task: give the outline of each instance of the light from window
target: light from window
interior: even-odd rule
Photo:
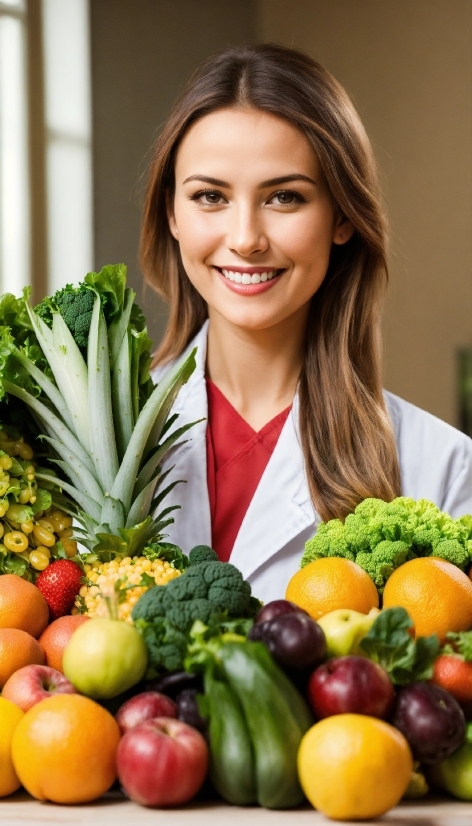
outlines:
[[[46,153],[48,220],[48,291],[53,292],[66,284],[79,282],[93,265],[92,199],[91,119],[88,0],[43,0],[43,34],[45,73],[45,101],[47,146]]]
[[[23,3],[4,0],[0,12],[0,291],[18,294],[22,287],[30,283],[29,200],[27,118],[26,56],[24,21],[21,14],[13,14],[13,7],[21,13]],[[5,6],[12,7],[12,13],[5,11]]]

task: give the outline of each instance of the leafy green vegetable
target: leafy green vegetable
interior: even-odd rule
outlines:
[[[449,632],[446,636],[446,643],[441,652],[445,654],[459,654],[465,661],[470,662],[472,661],[472,631],[462,631],[460,632]]]
[[[301,568],[316,559],[326,557],[342,557],[356,562],[370,575],[381,594],[387,580],[394,570],[406,561],[417,557],[433,555],[444,559],[464,570],[472,559],[472,517],[453,518],[426,499],[415,500],[405,497],[399,497],[389,502],[372,498],[364,499],[345,520],[334,519],[319,525],[316,535],[306,543],[301,563]]]
[[[370,660],[379,664],[387,671],[394,684],[402,685],[420,680],[426,680],[432,677],[434,661],[439,654],[440,644],[438,637],[434,634],[427,637],[419,637],[415,640],[408,631],[413,628],[413,623],[404,608],[390,608],[382,611],[378,616],[367,634],[360,642],[360,647]]]

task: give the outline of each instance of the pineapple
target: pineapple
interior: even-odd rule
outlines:
[[[126,286],[126,268],[122,265],[105,267],[100,273],[89,273],[78,288],[69,287],[44,300],[34,312],[24,295],[23,328],[29,324],[31,340],[20,346],[9,333],[9,327],[0,327],[5,347],[10,347],[10,354],[0,365],[0,380],[3,391],[26,405],[51,449],[60,477],[43,470],[36,470],[36,479],[52,488],[53,506],[74,519],[73,533],[66,538],[82,545],[84,564],[123,565],[123,560],[140,556],[152,544],[154,557],[164,538],[163,530],[172,520],[170,507],[155,515],[163,499],[173,486],[158,490],[164,478],[160,469],[164,456],[191,425],[169,431],[177,417],[169,414],[177,393],[193,372],[195,365],[195,351],[185,358],[155,388],[149,376],[150,346],[142,313],[134,302],[135,292]],[[84,314],[80,320],[80,338],[74,338],[72,303],[76,300]],[[65,292],[67,299],[67,315],[62,316]],[[42,369],[33,361],[40,353]],[[88,590],[81,599],[92,598]],[[111,576],[111,568],[101,574]]]

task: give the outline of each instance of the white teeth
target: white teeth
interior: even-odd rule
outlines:
[[[246,285],[257,284],[271,280],[276,276],[278,271],[274,270],[269,272],[255,273],[251,275],[248,273],[242,273],[225,269],[222,269],[221,272],[228,280]]]

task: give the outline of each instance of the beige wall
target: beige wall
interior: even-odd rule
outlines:
[[[385,387],[452,423],[456,423],[456,348],[472,342],[472,0],[258,0],[260,33],[263,40],[273,40],[304,49],[333,72],[354,99],[373,142],[382,172],[382,180],[391,222],[391,281],[385,320]]]
[[[207,56],[220,49],[255,40],[255,22],[254,0],[90,0],[93,106],[95,242],[95,268],[120,261],[127,264],[131,282],[143,304],[154,341],[158,341],[162,332],[166,314],[165,308],[149,290],[144,297],[137,260],[142,200],[151,145],[175,98],[188,78]]]

